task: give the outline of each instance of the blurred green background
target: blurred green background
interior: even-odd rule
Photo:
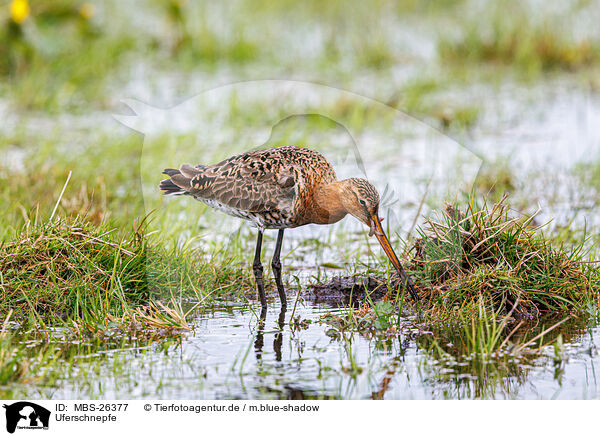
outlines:
[[[505,129],[508,117],[514,125],[522,114],[529,113],[537,92],[550,96],[558,89],[595,96],[600,88],[600,4],[596,1],[542,2],[534,1],[409,0],[399,1],[264,1],[197,2],[189,0],[83,1],[61,0],[6,0],[0,2],[0,129],[0,208],[6,211],[0,221],[3,236],[37,213],[49,215],[69,170],[74,170],[71,186],[60,205],[67,214],[85,211],[94,222],[109,218],[121,226],[143,213],[136,167],[142,139],[131,132],[125,134],[109,115],[126,111],[119,100],[130,96],[164,108],[218,85],[250,79],[290,79],[317,82],[371,97],[404,111],[457,138],[475,141],[479,132]],[[512,165],[491,165],[478,187],[487,193],[520,190],[512,175]],[[600,166],[588,166],[584,172],[588,185],[594,185]],[[509,92],[501,104],[513,104],[511,111],[503,110],[490,97]]]
[[[201,75],[204,83],[252,78],[299,78],[358,88],[411,110],[423,109],[414,93],[426,93],[450,80],[498,80],[507,74],[527,81],[558,72],[573,72],[595,67],[600,57],[597,23],[599,5],[593,1],[573,1],[556,4],[516,1],[383,1],[276,2],[260,1],[203,2],[180,0],[93,1],[49,0],[14,0],[0,3],[0,73],[2,93],[14,109],[53,112],[68,110],[86,111],[111,107],[115,96],[141,80],[150,80],[160,74],[177,75],[171,85],[183,90],[191,74]],[[395,92],[409,85],[413,94],[394,102]],[[147,85],[161,87],[160,82]]]

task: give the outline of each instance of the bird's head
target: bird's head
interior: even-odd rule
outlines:
[[[344,191],[341,197],[344,208],[350,214],[365,224],[370,227],[369,236],[371,236],[384,233],[383,232],[379,223],[383,220],[378,216],[380,198],[376,189],[371,183],[364,179],[356,178],[353,178],[344,180]]]
[[[386,254],[397,271],[402,275],[403,269],[381,225],[382,218],[379,217],[379,210],[380,198],[376,189],[371,183],[364,179],[358,178],[351,178],[343,181],[344,187],[341,197],[343,206],[347,212],[365,224],[369,227],[369,236],[375,235]]]

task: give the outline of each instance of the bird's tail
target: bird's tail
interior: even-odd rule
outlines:
[[[165,179],[167,180],[162,180],[159,185],[160,190],[162,190],[164,195],[183,195],[187,193],[187,191],[186,191],[180,187],[174,184],[171,179]]]
[[[205,167],[201,165],[194,167],[185,163],[178,169],[166,169],[162,172],[170,177],[169,178],[160,182],[159,187],[163,192],[164,195],[183,195],[190,194],[191,188],[191,181],[194,176],[202,173]]]

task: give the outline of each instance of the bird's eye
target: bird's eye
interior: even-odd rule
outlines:
[[[361,199],[360,201],[359,199],[359,203],[364,206],[366,206],[366,202],[365,201]]]

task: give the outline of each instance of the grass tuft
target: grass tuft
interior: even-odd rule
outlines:
[[[593,264],[585,261],[581,248],[567,251],[562,247],[553,247],[538,229],[530,227],[532,218],[511,217],[504,198],[489,209],[485,204],[480,207],[472,200],[464,213],[450,204],[438,220],[428,220],[426,229],[419,229],[420,237],[415,244],[416,254],[412,260],[411,275],[416,279],[420,293],[433,313],[441,317],[476,315],[482,301],[486,311],[505,314],[510,313],[519,318],[536,318],[545,314],[561,315],[583,313],[591,306],[599,303],[600,273]]]
[[[190,329],[186,319],[196,309],[207,303],[215,289],[222,295],[243,289],[244,269],[228,258],[225,265],[216,264],[216,259],[206,260],[201,253],[186,246],[166,249],[162,241],[150,239],[143,224],[136,227],[129,233],[119,237],[116,230],[110,230],[105,226],[96,226],[80,218],[72,219],[57,219],[41,224],[27,224],[15,239],[0,244],[0,317],[5,319],[12,313],[13,320],[39,328],[57,325],[68,325],[75,334],[105,335],[116,329],[139,332],[145,329]]]
[[[94,227],[82,221],[57,220],[39,225],[26,227],[19,237],[2,245],[0,249],[0,264],[3,276],[1,286],[3,297],[3,310],[12,309],[17,318],[25,316],[45,318],[51,313],[54,318],[66,319],[77,315],[83,316],[100,310],[110,312],[120,309],[124,301],[138,303],[148,299],[148,293],[145,281],[145,245],[142,239],[135,237],[114,242],[106,229]]]

